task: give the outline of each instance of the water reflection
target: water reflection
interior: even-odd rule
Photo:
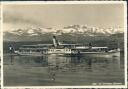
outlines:
[[[27,56],[11,56],[10,59],[10,64],[13,65],[25,66],[34,67],[48,67],[48,71],[50,72],[52,71],[54,72],[50,74],[52,75],[53,73],[53,76],[55,72],[64,72],[69,71],[73,72],[86,71],[91,71],[100,70],[104,71],[111,70],[120,70],[120,59],[119,57],[107,58],[101,58],[85,57],[67,57],[54,55],[51,55],[47,56],[41,56],[37,57]]]
[[[83,69],[84,70],[88,70],[86,71],[91,70],[89,71],[96,69],[96,68],[99,69],[103,68],[104,69],[110,68],[113,69],[120,69],[120,59],[119,57],[107,58],[88,57],[84,56],[86,57],[69,57],[54,55],[51,55],[47,56],[11,56],[6,59],[5,60],[4,64],[7,65],[11,65],[9,64],[14,65],[24,66],[37,67],[45,67],[47,66],[49,68],[60,71],[65,71],[74,70],[75,73],[76,69],[78,71]]]
[[[118,57],[109,58],[95,57],[90,57],[86,56],[82,57],[68,57],[55,55],[43,56],[11,56],[6,56],[8,55],[4,56],[4,65],[7,66],[11,66],[9,65],[15,66],[15,69],[15,70],[19,70],[17,71],[20,72],[20,70],[16,69],[16,67],[22,67],[22,71],[26,71],[25,69],[28,68],[32,68],[32,69],[27,71],[28,74],[26,75],[31,77],[32,74],[32,73],[36,73],[36,76],[41,76],[47,78],[47,84],[45,85],[48,85],[48,81],[54,81],[58,82],[55,84],[59,84],[60,81],[66,81],[63,83],[70,81],[69,84],[75,84],[72,82],[77,80],[78,82],[78,86],[79,84],[83,84],[87,82],[90,84],[94,82],[104,81],[104,80],[108,82],[114,81],[117,82],[113,78],[114,76],[116,79],[118,83],[119,82],[123,83],[123,72],[122,72],[123,70],[121,66],[119,65],[124,65],[119,61],[123,61]],[[70,78],[73,74],[74,79],[70,79]],[[118,80],[118,76],[122,78]],[[33,71],[31,72],[29,74],[29,71]],[[7,75],[11,76],[9,73]],[[4,82],[8,82],[7,80]],[[44,81],[46,80],[41,79]],[[44,73],[45,75],[45,76],[43,75]],[[108,78],[108,80],[105,79]],[[17,82],[17,81],[18,80],[14,81]],[[41,69],[36,69],[39,68]],[[4,70],[7,71],[9,70]],[[25,74],[24,76],[26,76]],[[32,80],[31,82],[33,82]],[[38,71],[39,70],[41,71]],[[104,77],[105,76],[107,77]],[[101,77],[101,80],[100,79]],[[114,80],[111,80],[112,79]],[[82,80],[82,83],[81,82]]]

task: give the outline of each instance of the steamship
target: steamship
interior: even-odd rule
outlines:
[[[53,44],[44,44],[28,45],[23,45],[18,49],[20,50],[15,51],[14,50],[15,54],[20,55],[27,55],[36,56],[51,55],[57,55],[72,56],[79,56],[86,55],[90,56],[88,55],[95,56],[104,56],[119,57],[120,55],[120,50],[119,48],[115,49],[110,49],[107,47],[96,47],[91,45],[91,44],[88,46],[83,45],[79,44],[63,44],[59,42],[56,38],[56,36],[53,36]],[[10,46],[10,50],[12,49]]]

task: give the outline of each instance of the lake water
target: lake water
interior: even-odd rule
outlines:
[[[4,86],[76,86],[81,85],[79,86],[94,85],[117,85],[124,84],[124,58],[122,53],[120,57],[91,57],[87,56],[81,57],[67,57],[54,55],[44,56],[12,56],[5,54],[4,55]]]

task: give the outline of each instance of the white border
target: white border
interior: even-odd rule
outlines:
[[[125,4],[128,2],[124,1],[4,1],[0,3],[5,4],[7,5],[8,4],[22,4],[26,5],[35,4]]]
[[[127,65],[128,61],[127,60],[127,30],[128,32],[127,28],[128,30],[127,23],[128,25],[127,18],[128,20],[127,15],[127,3],[125,3],[124,6],[124,47],[125,51],[124,49],[125,54],[124,52],[124,58],[125,58],[124,62],[125,66],[124,64],[125,72],[125,85],[127,86],[128,86],[127,83],[128,85],[128,81],[127,76],[128,75],[127,68],[128,70]],[[125,10],[126,10],[126,11],[125,12]]]
[[[126,1],[10,1],[12,2],[6,1],[1,2],[2,6],[1,4],[2,11],[1,9],[1,15],[3,18],[2,14],[3,16],[3,5],[9,5],[13,4],[24,5],[22,4],[26,5],[35,4],[33,5],[40,4],[123,4],[124,6],[124,39],[125,37],[124,42],[125,40],[124,45],[125,47],[124,48],[125,54],[124,52],[125,58],[124,56],[125,60],[124,59],[125,64],[124,62],[125,66],[124,64],[125,68],[124,66],[125,70],[124,68],[125,74],[124,72],[125,76],[125,85],[119,85],[103,86],[11,86],[7,87],[3,86],[3,49],[2,51],[3,47],[3,19],[2,17],[1,24],[1,30],[2,28],[1,37],[1,49],[2,47],[1,52],[1,73],[2,71],[1,76],[1,87],[4,88],[8,88],[12,89],[17,88],[34,88],[32,89],[37,88],[127,88],[127,5]]]
[[[0,15],[0,19],[1,17],[0,22],[0,52],[1,64],[0,63],[1,67],[1,77],[0,75],[1,79],[1,87],[4,87],[2,86],[3,84],[3,7],[1,3],[0,8],[0,13],[1,11]]]

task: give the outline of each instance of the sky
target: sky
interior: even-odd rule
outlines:
[[[115,27],[119,26],[123,27],[124,23],[124,8],[123,4],[37,4],[31,4],[27,5],[23,4],[15,5],[17,4],[9,4],[3,6],[3,19],[4,31],[17,29],[18,28],[27,28],[32,27],[51,28],[55,28],[60,29],[64,27],[65,26],[78,24],[79,25],[85,25],[99,27],[104,28],[104,27],[108,28],[111,27]]]

